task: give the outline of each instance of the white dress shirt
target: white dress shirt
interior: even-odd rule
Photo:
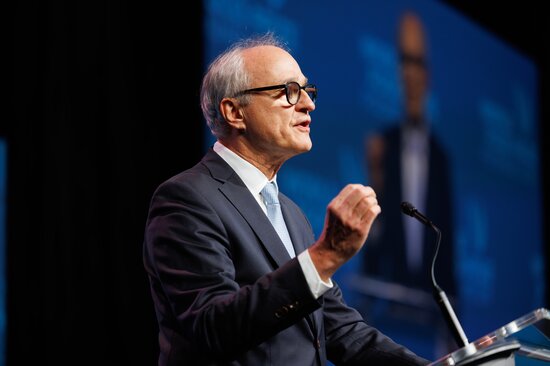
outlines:
[[[429,154],[428,135],[428,131],[423,127],[418,128],[406,126],[402,128],[402,147],[401,151],[402,157],[402,164],[401,168],[402,176],[402,196],[405,201],[410,201],[420,212],[425,212],[426,204],[426,192],[428,177],[428,158]],[[419,222],[415,220],[411,220],[407,217],[403,217],[404,221],[405,237],[407,256],[407,263],[409,268],[414,271],[419,270],[422,266],[424,226]]]

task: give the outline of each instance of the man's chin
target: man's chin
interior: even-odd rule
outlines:
[[[300,154],[308,152],[312,149],[312,144],[310,141],[308,144],[304,144],[298,152],[298,154]]]

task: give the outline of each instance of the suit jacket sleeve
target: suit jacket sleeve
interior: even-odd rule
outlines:
[[[387,366],[408,365],[427,365],[429,361],[418,356],[405,347],[396,343],[375,328],[368,325],[356,310],[347,306],[343,298],[340,287],[336,286],[323,296],[324,322],[326,331],[327,353],[328,359],[337,360],[339,365],[383,365]]]
[[[173,337],[180,337],[188,357],[207,355],[212,358],[229,359],[255,346],[295,323],[321,305],[311,294],[296,258],[275,269],[268,266],[269,262],[258,248],[257,239],[239,232],[246,229],[239,222],[239,216],[233,219],[235,225],[231,225],[231,215],[239,215],[228,206],[213,207],[213,200],[197,189],[198,184],[186,184],[182,181],[172,180],[160,186],[153,198],[145,235],[145,265],[150,276],[153,295],[161,325],[171,324],[162,330],[167,341]],[[238,268],[234,264],[256,254],[257,261],[248,260],[247,266]],[[250,253],[241,253],[250,247]],[[258,205],[258,213],[263,213]],[[244,243],[245,239],[252,243]]]

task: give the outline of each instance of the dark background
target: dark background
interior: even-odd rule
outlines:
[[[166,178],[196,163],[203,153],[203,124],[198,95],[203,69],[202,30],[202,6],[194,1],[173,3],[133,1],[97,0],[93,1],[17,2],[7,5],[9,57],[13,56],[9,79],[8,103],[11,113],[0,122],[0,135],[8,141],[7,304],[7,365],[154,365],[157,357],[157,328],[141,257],[143,233],[149,199],[155,187]],[[541,121],[546,121],[549,114],[549,40],[543,36],[549,32],[550,17],[535,2],[525,1],[495,6],[472,1],[443,1],[532,58],[540,68]],[[542,141],[549,128],[540,122],[544,187],[549,187],[549,147]],[[549,274],[549,216],[545,214],[546,269]],[[546,188],[544,206],[548,206],[549,192]],[[545,304],[550,304],[548,290]]]

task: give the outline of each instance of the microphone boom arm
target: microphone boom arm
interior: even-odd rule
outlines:
[[[441,231],[425,216],[416,209],[413,205],[408,202],[402,202],[401,204],[402,212],[418,220],[423,224],[432,228],[437,233],[437,241],[431,266],[431,277],[433,289],[433,295],[440,308],[457,344],[461,347],[467,346],[469,342],[455,313],[446,294],[437,283],[435,277],[435,264],[439,250],[441,239]]]

